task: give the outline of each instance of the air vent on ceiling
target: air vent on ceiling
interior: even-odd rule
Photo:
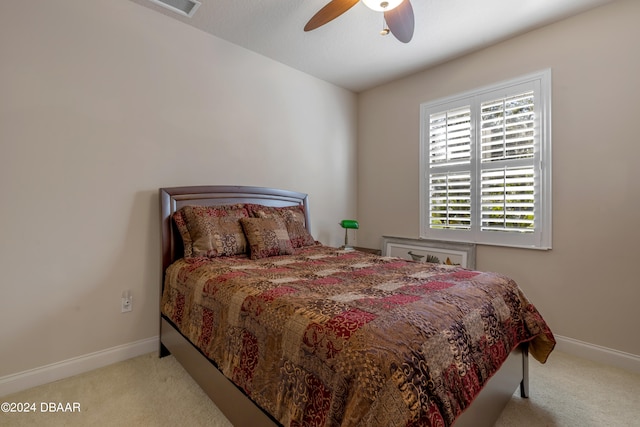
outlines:
[[[149,0],[154,3],[173,11],[177,13],[191,18],[201,4],[201,2],[194,0]]]

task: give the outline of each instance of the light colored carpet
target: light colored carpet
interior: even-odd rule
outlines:
[[[82,374],[0,398],[0,402],[35,402],[37,411],[33,413],[0,413],[0,426],[84,426],[200,426],[227,427],[231,425],[228,421],[172,356],[160,359],[155,352]],[[80,413],[40,413],[40,402],[69,403],[80,402]]]
[[[602,427],[640,427],[640,373],[633,373],[559,352],[554,351],[545,365],[541,365],[531,357],[529,358],[530,376],[530,398],[522,399],[516,393],[503,411],[495,427],[523,426]]]
[[[0,398],[0,402],[31,402],[36,404],[36,413],[0,413],[0,426],[198,426],[228,427],[232,426],[172,356],[160,359],[154,354],[148,354],[87,373]],[[530,399],[521,399],[516,392],[495,427],[527,426],[616,427],[640,426],[640,375],[582,359],[555,351],[544,366],[530,359]],[[80,405],[80,412],[62,413],[41,412],[41,402],[67,405],[76,402]]]

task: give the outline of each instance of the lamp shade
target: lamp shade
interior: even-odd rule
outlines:
[[[342,220],[340,223],[341,227],[347,229],[359,229],[359,224],[357,220]]]
[[[391,10],[400,5],[404,0],[386,0],[388,1],[380,0],[361,0],[365,5],[371,9],[378,12],[383,12]]]

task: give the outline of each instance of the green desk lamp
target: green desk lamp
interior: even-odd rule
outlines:
[[[345,241],[344,246],[340,249],[349,250],[354,250],[353,246],[349,245],[348,238],[348,230],[351,229],[359,229],[359,224],[357,220],[343,220],[340,222],[340,226],[345,229]]]

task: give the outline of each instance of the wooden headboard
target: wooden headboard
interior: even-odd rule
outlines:
[[[241,203],[250,203],[277,207],[301,205],[304,207],[306,228],[310,231],[308,198],[307,194],[273,188],[244,186],[217,186],[196,186],[160,188],[161,234],[161,252],[162,256],[161,269],[161,290],[164,283],[164,274],[168,266],[183,255],[182,239],[172,219],[173,213],[187,205],[211,206]]]

